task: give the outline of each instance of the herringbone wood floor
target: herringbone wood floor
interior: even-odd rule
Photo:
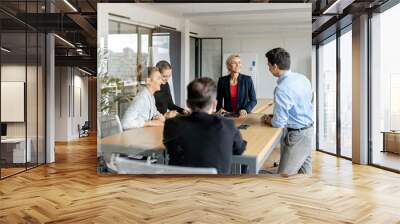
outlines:
[[[314,173],[312,177],[297,176],[290,178],[284,178],[272,176],[212,177],[170,177],[99,176],[96,172],[96,144],[94,137],[80,141],[57,145],[57,163],[43,166],[4,180],[0,181],[0,223],[172,223],[349,223],[400,223],[400,175],[367,166],[352,165],[350,161],[339,159],[319,152],[314,153]]]

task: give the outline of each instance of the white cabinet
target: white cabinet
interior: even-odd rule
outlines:
[[[4,146],[8,148],[8,149],[12,148],[12,163],[20,163],[31,162],[32,154],[31,155],[31,150],[32,142],[30,138],[29,137],[25,143],[25,138],[8,138],[6,139],[2,139],[1,141],[2,147]],[[25,145],[27,142],[27,149],[25,152]],[[27,161],[24,160],[27,159]]]

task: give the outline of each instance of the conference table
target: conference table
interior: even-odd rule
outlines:
[[[241,165],[247,165],[247,174],[257,174],[265,161],[269,156],[273,150],[279,143],[282,132],[282,128],[274,128],[261,123],[261,117],[263,114],[272,112],[272,107],[271,100],[264,100],[260,104],[267,104],[267,106],[263,105],[260,105],[258,109],[256,107],[258,113],[251,113],[245,118],[232,118],[237,127],[243,124],[249,125],[248,129],[240,129],[243,139],[247,141],[247,146],[242,155],[233,155],[233,166],[237,167],[241,167]],[[162,141],[163,131],[163,127],[146,127],[144,128],[132,129],[100,139],[100,150],[105,158],[110,158],[111,154],[116,153],[131,155],[137,154],[145,152],[152,154],[157,153],[165,155],[165,147]],[[158,162],[162,163],[164,162],[161,158]],[[239,172],[235,171],[234,173],[239,173]]]
[[[272,114],[273,104],[273,100],[271,99],[257,99],[257,103],[255,107],[253,108],[252,113],[268,113]]]

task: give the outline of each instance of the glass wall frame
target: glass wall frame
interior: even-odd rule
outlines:
[[[219,78],[227,74],[223,74],[223,37],[207,37],[199,38],[201,37],[190,36],[190,80],[194,80],[196,78],[205,77],[209,77],[213,79],[217,82]]]
[[[400,70],[396,59],[400,46],[398,41],[399,35],[398,30],[394,28],[399,17],[400,5],[398,1],[388,1],[369,14],[369,30],[368,34],[369,42],[369,77],[368,90],[369,94],[368,99],[368,119],[369,123],[368,138],[368,163],[373,166],[383,169],[395,172],[400,173],[400,151],[399,147],[400,141],[400,109],[398,97],[400,90]]]
[[[115,114],[122,117],[127,108],[129,102],[135,97],[139,90],[140,83],[144,82],[144,79],[147,75],[147,67],[152,64],[151,58],[152,34],[152,29],[124,21],[121,21],[116,18],[109,18],[108,23],[107,48],[107,73],[102,77],[101,96],[101,110],[111,114]],[[126,70],[120,70],[124,68],[129,68]]]
[[[317,93],[318,91],[317,100],[317,149],[331,154],[336,155],[337,151],[338,138],[337,137],[337,100],[338,102],[337,91],[338,76],[337,69],[337,48],[338,44],[336,35],[334,35],[319,44],[317,48],[317,62],[318,66],[317,73]]]
[[[6,103],[6,98],[19,100],[14,104],[22,105],[23,111],[19,110],[23,114],[20,119],[11,120],[6,117],[1,118],[0,123],[5,127],[2,133],[2,141],[0,145],[0,180],[36,167],[46,162],[46,69],[46,34],[43,32],[23,22],[24,19],[17,18],[7,11],[3,11],[3,7],[10,10],[10,7],[18,6],[17,11],[21,17],[29,13],[44,13],[47,8],[43,8],[46,2],[44,0],[36,1],[20,1],[17,3],[10,1],[1,1],[0,22],[0,45],[1,49],[0,58],[0,80],[2,84],[0,87],[3,96],[0,100],[0,111],[10,114],[10,109]],[[10,97],[9,87],[14,88],[18,96]],[[5,20],[9,22],[2,22]],[[20,90],[18,86],[22,87]]]
[[[350,24],[337,32],[333,35],[320,42],[316,47],[317,97],[317,104],[316,127],[317,131],[316,142],[317,151],[319,151],[343,158],[351,160],[351,150],[345,149],[352,141],[347,134],[351,133],[352,128],[350,115],[350,122],[348,114],[344,114],[344,110],[347,109],[347,113],[351,113],[351,106],[348,108],[348,99],[347,99],[349,91],[347,88],[352,88],[351,84],[348,83],[348,65],[346,60],[349,60],[349,55],[344,55],[352,52],[350,51],[344,51],[342,44],[343,41],[347,41],[343,44],[348,47],[352,43],[347,43],[348,35],[351,35],[352,25]],[[331,64],[333,77],[335,80],[332,89],[335,93],[334,99],[326,100],[333,105],[331,117],[332,124],[330,125],[333,130],[328,133],[335,136],[330,138],[330,144],[324,144],[327,142],[321,141],[321,132],[326,127],[322,124],[321,126],[321,110],[326,110],[326,105],[321,105],[320,99],[326,94],[323,91],[327,88],[322,88],[321,69],[323,70],[320,60],[323,55],[321,55],[321,48],[329,45],[334,56],[330,58],[334,64]],[[347,40],[342,38],[347,37]]]

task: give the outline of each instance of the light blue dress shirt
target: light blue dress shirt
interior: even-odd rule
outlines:
[[[311,84],[309,80],[304,75],[287,70],[277,81],[277,86],[274,91],[274,115],[272,121],[272,125],[275,127],[284,127],[298,129],[311,126],[314,123],[313,118],[313,103],[312,105],[313,94]]]

